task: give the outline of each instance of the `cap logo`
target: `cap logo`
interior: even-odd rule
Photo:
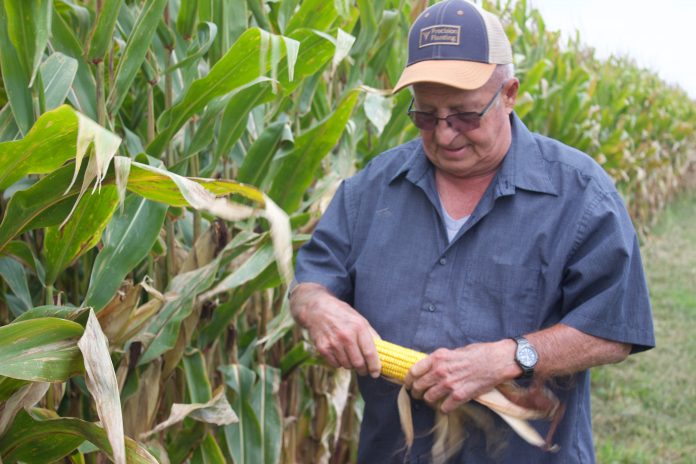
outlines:
[[[459,45],[461,29],[459,25],[435,25],[420,29],[419,48],[436,45]]]

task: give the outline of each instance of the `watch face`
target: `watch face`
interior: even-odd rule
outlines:
[[[535,365],[537,361],[537,355],[535,351],[530,347],[523,347],[518,351],[518,356],[519,362],[525,366],[531,367]]]

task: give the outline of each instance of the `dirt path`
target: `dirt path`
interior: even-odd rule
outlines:
[[[593,407],[594,429],[598,461],[602,463],[696,463],[696,193],[677,200],[664,214],[642,248],[652,300],[657,342],[657,349],[631,357],[620,365],[597,368],[593,370]]]

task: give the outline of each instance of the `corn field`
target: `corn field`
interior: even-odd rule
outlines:
[[[304,242],[339,183],[382,151],[417,136],[406,114],[411,95],[389,93],[405,64],[408,25],[429,2],[397,0],[0,0],[0,212],[0,463],[67,463],[204,463],[349,462],[354,461],[362,407],[352,373],[328,368],[316,358],[288,312],[286,293],[292,277],[292,254]],[[514,3],[483,3],[502,17],[513,46],[521,89],[516,112],[531,129],[561,140],[590,154],[608,170],[624,195],[637,226],[647,233],[654,216],[684,183],[695,158],[696,102],[624,58],[601,61],[577,39],[562,44],[559,33],[546,30],[542,17],[521,1]]]

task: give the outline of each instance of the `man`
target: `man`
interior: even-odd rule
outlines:
[[[498,19],[464,0],[446,0],[425,10],[413,24],[409,37],[409,61],[394,91],[412,86],[414,97],[410,114],[422,137],[377,156],[365,169],[342,184],[310,240],[298,253],[296,281],[291,298],[292,315],[308,332],[319,353],[332,365],[357,370],[365,407],[359,446],[359,462],[429,462],[434,407],[448,413],[499,384],[516,379],[525,386],[531,378],[549,379],[567,410],[553,439],[561,448],[555,455],[533,447],[511,433],[504,434],[504,447],[495,457],[488,454],[483,435],[471,432],[455,462],[594,463],[591,428],[589,367],[621,361],[628,355],[654,346],[651,311],[636,235],[621,199],[608,176],[591,158],[561,143],[529,132],[513,111],[520,83],[513,75],[511,46]],[[414,366],[405,382],[415,400],[412,411],[417,436],[410,455],[405,457],[396,404],[397,387],[378,377],[380,366],[373,342],[375,333],[389,341],[432,354]],[[492,413],[497,430],[509,430]],[[534,423],[543,436],[549,425]]]

